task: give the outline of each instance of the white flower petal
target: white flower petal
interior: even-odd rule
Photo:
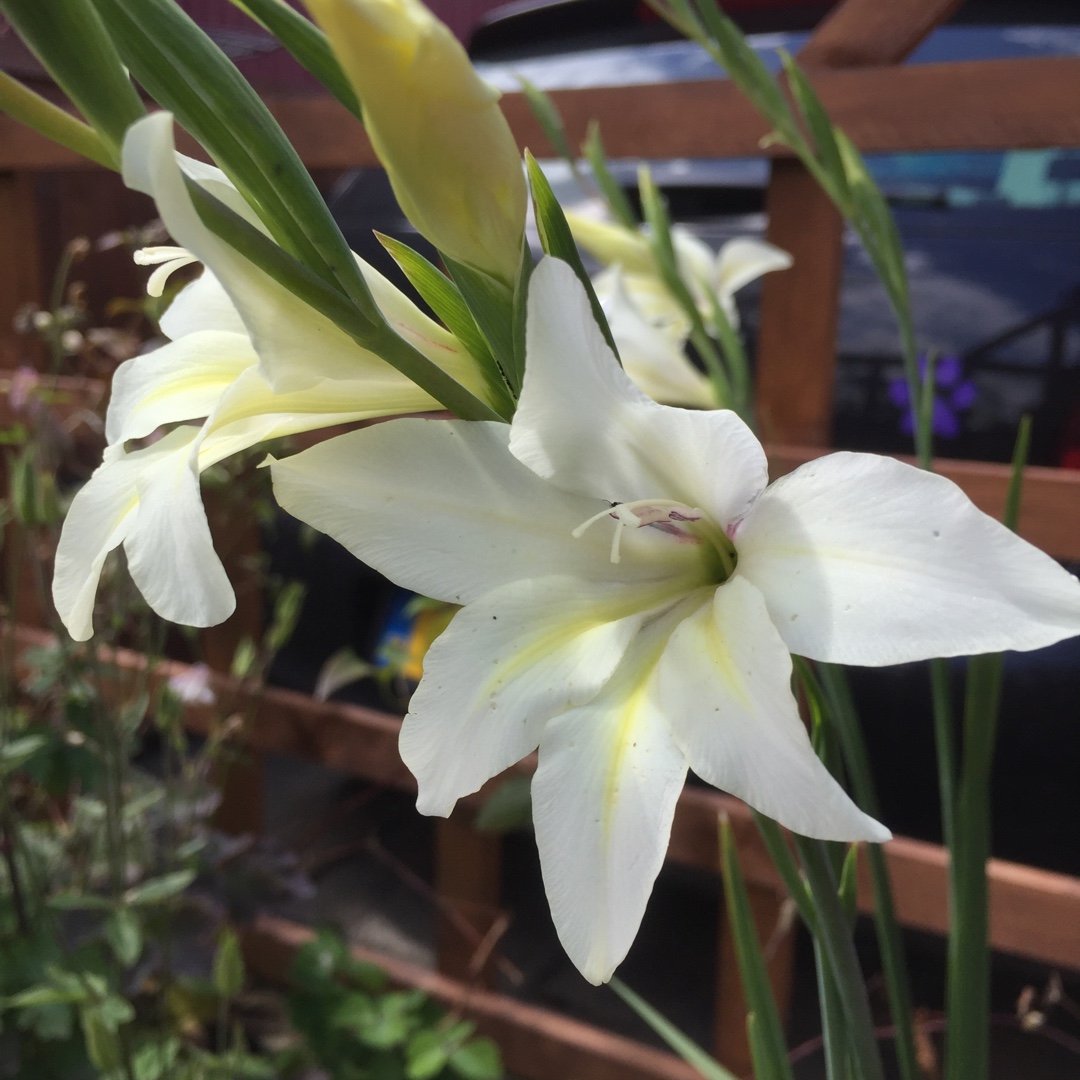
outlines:
[[[171,235],[216,274],[244,321],[266,377],[278,391],[302,389],[323,378],[356,378],[365,373],[390,368],[378,356],[364,349],[335,326],[211,232],[200,219],[190,199],[173,144],[172,116],[157,112],[135,123],[126,133],[123,150],[123,173],[128,186],[152,196]],[[184,159],[184,165],[216,195],[235,201],[238,196],[227,184]],[[436,407],[432,399],[417,388],[415,410]]]
[[[627,529],[619,564],[609,561],[611,534],[600,521],[575,540],[571,531],[604,508],[600,501],[567,493],[540,480],[506,451],[508,426],[498,423],[400,419],[344,435],[272,464],[276,500],[285,510],[344,544],[353,554],[403,586],[450,603],[466,603],[506,583],[525,578],[566,575],[601,581],[661,581],[677,591],[681,578],[701,573],[699,547],[672,543],[654,529]]]
[[[258,362],[246,334],[199,331],[124,362],[114,373],[106,421],[106,437],[110,443],[145,437],[163,424],[206,417],[213,411],[225,390],[243,371]]]
[[[655,404],[636,388],[616,362],[597,326],[584,290],[573,271],[564,263],[546,257],[536,269],[530,283],[527,324],[526,369],[521,399],[511,427],[510,451],[537,474],[568,490],[620,502],[663,497],[703,509],[721,528],[744,514],[765,485],[768,468],[762,448],[745,424],[731,411],[692,412]]]
[[[723,301],[729,301],[733,294],[766,273],[790,268],[793,264],[792,257],[785,251],[769,243],[751,238],[735,238],[724,244],[717,255],[713,279],[714,287]]]
[[[224,621],[235,609],[235,595],[214,547],[201,498],[196,460],[192,448],[198,428],[177,429],[154,447],[171,440],[152,468],[141,469],[136,476],[139,506],[124,541],[130,575],[151,608],[167,620],[195,627],[212,626]]]
[[[670,719],[674,732],[691,768],[706,781],[739,797],[758,810],[796,832],[821,839],[885,841],[890,832],[857,808],[814,753],[790,688],[791,657],[769,619],[762,596],[754,586],[737,575],[715,591],[715,599],[684,620],[673,633],[658,666],[657,705]]]
[[[457,799],[476,791],[488,780],[536,749],[544,723],[551,717],[590,700],[600,690],[648,613],[648,598],[636,590],[561,577],[532,579],[510,583],[475,601],[459,612],[424,657],[424,676],[412,699],[400,736],[401,757],[419,781],[418,809],[424,814],[449,815]]]
[[[56,553],[52,590],[54,606],[72,638],[79,641],[87,640],[93,635],[92,618],[95,598],[102,569],[107,555],[123,541],[138,506],[135,475],[142,462],[133,455],[120,454],[106,459],[74,497],[66,516]],[[154,448],[139,453],[146,455],[153,452]]]
[[[1080,584],[1054,561],[978,510],[953,482],[888,458],[839,452],[813,461],[771,485],[735,533],[739,572],[760,588],[778,632],[792,652],[818,660],[876,666],[928,658],[1038,648],[1080,633]]]
[[[533,817],[546,892],[557,931],[565,951],[587,980],[597,985],[608,980],[634,940],[656,877],[665,858],[673,814],[686,776],[686,762],[648,688],[658,651],[670,629],[670,621],[662,618],[639,633],[614,675],[590,704],[570,711],[549,722],[541,738],[538,768],[532,784]]]
[[[230,332],[247,336],[248,329],[228,294],[217,278],[209,269],[204,267],[200,275],[181,289],[159,320],[162,332],[174,342],[187,335],[203,331]]]
[[[716,408],[718,404],[715,393],[707,377],[691,363],[685,352],[683,336],[654,326],[644,318],[628,294],[621,273],[616,270],[610,297],[603,305],[626,374],[653,400],[663,404],[703,408]]]
[[[58,544],[52,590],[55,607],[73,639],[86,640],[92,636],[92,613],[100,575],[107,554],[123,541],[132,564],[132,543],[137,565],[130,569],[146,599],[164,617],[184,622],[190,612],[220,621],[233,610],[232,591],[210,542],[195,476],[189,464],[199,428],[179,427],[145,449],[125,453],[118,447],[108,449],[104,462],[72,500]],[[205,621],[191,625],[211,625]]]

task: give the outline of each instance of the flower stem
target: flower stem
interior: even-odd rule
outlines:
[[[796,835],[796,843],[817,909],[818,933],[817,941],[827,961],[847,1027],[850,1053],[856,1080],[884,1080],[884,1072],[863,977],[852,938],[848,918],[838,895],[836,877],[824,842]]]
[[[894,908],[889,871],[882,846],[868,843],[865,847],[874,899],[874,920],[895,1034],[895,1049],[901,1080],[918,1080],[921,1074],[915,1050],[912,997],[901,935]],[[830,719],[839,737],[846,765],[859,807],[872,816],[880,817],[880,808],[866,747],[846,676],[842,668],[819,663],[816,668],[828,705]]]

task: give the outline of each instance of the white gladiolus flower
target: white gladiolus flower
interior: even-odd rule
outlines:
[[[203,274],[180,292],[160,321],[170,344],[122,363],[115,374],[106,423],[107,449],[102,464],[73,500],[58,547],[53,584],[54,604],[74,639],[89,639],[97,584],[108,552],[123,543],[132,577],[151,607],[166,619],[194,626],[215,625],[233,613],[235,597],[212,543],[199,490],[199,473],[221,460],[270,439],[359,420],[441,408],[435,400],[375,354],[363,348],[211,233],[197,216],[182,179],[185,172],[254,223],[254,214],[220,171],[175,155],[170,116],[156,113],[133,126],[123,144],[125,175],[131,185],[154,196],[165,226],[183,247],[144,249],[137,261],[159,265],[148,285],[159,295],[169,271],[198,260],[206,264]],[[363,276],[388,323],[404,338],[481,398],[488,395],[475,363],[454,336],[430,319],[376,270],[358,259]],[[148,446],[128,451],[127,442],[148,438],[163,425],[186,424]]]
[[[574,273],[550,258],[538,266],[529,289],[525,386],[512,425],[407,419],[348,434],[273,465],[277,501],[403,586],[465,607],[432,646],[401,734],[402,756],[418,778],[420,810],[442,815],[495,774],[539,748],[532,809],[547,892],[559,936],[575,964],[593,983],[607,980],[633,941],[664,852],[687,767],[795,831],[822,839],[883,841],[890,833],[855,806],[814,755],[791,690],[791,652],[822,661],[879,666],[931,657],[1041,647],[1080,632],[1080,584],[1046,556],[976,509],[953,483],[890,459],[851,453],[828,454],[767,487],[766,455],[748,428],[729,411],[696,412],[657,405],[636,388],[613,360]]]

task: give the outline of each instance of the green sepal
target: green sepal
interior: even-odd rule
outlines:
[[[362,107],[351,84],[341,68],[324,33],[309,19],[282,0],[230,0],[234,5],[276,37],[299,64],[309,72],[346,108],[362,123]]]
[[[377,354],[463,420],[499,420],[505,418],[474,395],[393,331],[381,317],[374,327],[346,297],[276,244],[272,240],[189,179],[187,185],[189,194],[201,218],[208,227],[277,282],[328,319],[364,348]]]
[[[598,325],[614,355],[618,358],[619,353],[605,315],[579,253],[568,223],[546,177],[533,155],[526,149],[525,156],[536,220],[542,246],[545,253],[568,263],[574,271],[584,287]]]
[[[486,341],[499,369],[509,383],[508,373],[514,370],[513,311],[513,293],[505,283],[482,270],[452,259],[440,252],[443,262]]]
[[[458,339],[484,372],[493,394],[493,400],[500,401],[500,411],[507,407],[512,413],[513,407],[502,372],[483,333],[477,323],[456,284],[421,254],[395,238],[376,232],[376,237],[437,317]]]
[[[123,136],[128,126],[144,115],[145,110],[126,72],[120,56],[102,21],[90,0],[0,0],[0,8],[24,41],[109,147],[110,167],[118,166]]]
[[[0,71],[0,111],[56,143],[110,169],[118,169],[119,158],[98,131],[20,83],[5,72]]]
[[[515,285],[513,311],[513,343],[514,369],[512,377],[516,391],[519,395],[524,380],[527,358],[527,325],[528,291],[534,266],[531,249],[525,243],[522,250],[522,256]]]

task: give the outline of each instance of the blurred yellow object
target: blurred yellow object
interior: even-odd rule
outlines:
[[[398,202],[412,224],[444,255],[482,270],[512,287],[517,271],[522,247],[527,196],[520,154],[497,102],[501,94],[478,77],[459,41],[419,0],[305,0],[361,100],[367,133],[388,174]]]

